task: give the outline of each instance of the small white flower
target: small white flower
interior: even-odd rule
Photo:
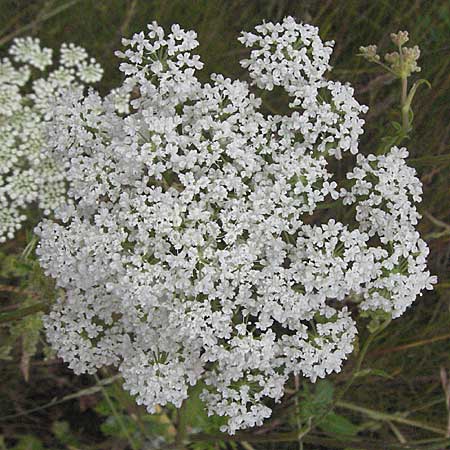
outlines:
[[[99,64],[92,57],[88,62],[84,61],[80,61],[80,62],[76,64],[78,77],[85,83],[93,83],[97,82],[101,79],[103,74],[103,70]]]
[[[67,67],[71,67],[78,66],[82,62],[88,59],[88,55],[85,49],[76,45],[72,43],[69,44],[63,43],[61,47],[60,54],[61,52],[60,61],[61,64]]]
[[[40,44],[40,40],[36,38],[27,37],[25,38],[16,38],[12,46],[10,47],[9,52],[14,58],[15,62],[29,64],[43,71],[48,66],[52,64],[52,50],[48,48],[41,48]]]

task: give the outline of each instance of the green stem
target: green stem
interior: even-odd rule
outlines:
[[[352,404],[348,402],[339,401],[335,404],[338,407],[361,413],[373,419],[382,421],[386,422],[390,421],[434,432],[443,436],[446,436],[446,431],[443,429],[435,427],[431,425],[414,420],[408,419],[399,415],[391,414],[378,411],[374,410],[364,407]]]
[[[113,383],[111,387],[114,391],[116,397],[123,409],[127,410],[132,417],[136,419],[136,422],[142,434],[145,438],[150,439],[150,435],[147,431],[146,427],[142,420],[138,405],[126,395],[122,387],[116,383]],[[132,413],[135,412],[135,414]]]
[[[30,414],[41,411],[59,404],[85,396],[91,395],[96,393],[100,391],[103,386],[110,384],[117,380],[120,376],[116,375],[106,379],[102,379],[99,384],[76,392],[65,396],[59,399],[55,399],[50,402],[37,407],[26,410],[19,413],[11,414],[4,416],[0,417],[0,421],[6,421],[29,415]]]
[[[121,417],[118,413],[109,395],[103,385],[100,385],[102,393],[110,409],[127,439],[130,445],[133,450],[138,450],[138,447],[137,447]],[[100,379],[94,374],[97,384],[100,384]]]
[[[336,449],[346,449],[350,446],[356,448],[364,448],[364,450],[371,450],[390,449],[388,450],[407,449],[440,450],[447,447],[450,442],[449,438],[420,441],[410,441],[406,444],[399,443],[383,440],[376,440],[368,438],[350,437],[343,440],[321,436],[311,435],[304,436],[304,442],[313,445],[315,449],[319,446]],[[248,442],[265,444],[270,443],[282,443],[295,442],[297,439],[297,431],[292,432],[285,432],[275,433],[265,436],[242,432],[235,435],[219,434],[203,434],[205,433],[194,434],[190,437],[192,442],[203,442],[207,443],[223,441],[235,441],[239,442],[244,441]],[[412,443],[420,445],[425,444],[426,446],[421,446],[411,447]],[[175,448],[171,446],[167,448]]]
[[[390,67],[383,63],[379,61],[375,60],[371,61],[379,65],[385,69],[387,71],[396,77],[398,76],[397,72],[396,72],[390,68]]]
[[[178,450],[183,450],[187,447],[185,447],[187,435],[188,417],[187,403],[188,399],[185,399],[180,407],[177,412],[177,428],[175,440],[176,448]]]
[[[67,9],[80,2],[80,0],[70,0],[52,11],[39,17],[39,16],[32,22],[10,33],[5,36],[0,38],[0,46],[4,45],[16,37],[30,30],[39,24],[44,22],[57,15],[61,13]]]
[[[335,399],[333,403],[337,405],[351,386],[361,370],[362,364],[369,348],[375,337],[378,333],[376,332],[369,335],[364,344],[359,354],[355,367],[355,369],[341,391],[337,394]]]
[[[402,124],[402,128],[405,135],[410,131],[409,114],[409,107],[407,102],[408,92],[407,93],[408,85],[408,81],[406,75],[402,75],[401,80],[402,85],[401,98],[401,104]]]
[[[410,159],[408,160],[409,164],[416,167],[431,166],[435,166],[447,164],[450,162],[450,154],[443,154],[439,155],[425,156],[420,158]]]
[[[0,314],[0,324],[8,322],[22,319],[26,316],[34,314],[38,312],[47,312],[49,305],[45,302],[40,302],[28,307],[23,308],[9,312],[7,312]]]
[[[425,339],[412,342],[394,347],[381,349],[371,352],[372,355],[380,355],[387,354],[395,352],[398,352],[425,345],[431,344],[439,341],[446,340],[450,339],[450,333],[442,335],[433,337],[434,338]],[[450,287],[450,283],[449,285],[448,287]]]

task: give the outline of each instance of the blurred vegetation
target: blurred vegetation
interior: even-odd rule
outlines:
[[[238,61],[247,54],[236,40],[240,30],[249,30],[264,20],[277,21],[288,15],[320,27],[322,38],[336,40],[332,78],[353,83],[359,101],[370,106],[360,150],[365,153],[374,152],[385,136],[393,134],[392,122],[399,121],[399,81],[356,55],[361,45],[376,44],[383,53],[390,50],[389,33],[408,29],[411,43],[421,47],[421,77],[431,82],[431,89],[420,87],[414,100],[413,130],[404,143],[410,151],[410,162],[417,170],[424,187],[424,200],[420,207],[423,218],[419,229],[431,248],[429,268],[440,279],[436,288],[419,299],[403,317],[378,328],[378,333],[371,335],[369,348],[367,327],[361,327],[359,340],[366,354],[364,359],[356,353],[345,365],[341,373],[313,385],[301,379],[293,380],[282,403],[275,406],[273,417],[257,430],[249,430],[231,437],[219,433],[221,418],[208,418],[195,392],[181,411],[165,408],[150,416],[124,391],[113,369],[91,376],[77,377],[51,353],[41,332],[41,316],[55,296],[52,282],[43,276],[34,257],[33,221],[12,241],[0,246],[0,450],[81,449],[133,449],[186,448],[198,450],[217,449],[388,449],[450,449],[450,318],[450,204],[449,200],[450,132],[450,3],[444,0],[252,0],[0,0],[0,57],[5,55],[13,37],[29,35],[40,37],[44,45],[57,49],[62,42],[73,42],[84,46],[107,70],[99,88],[103,93],[121,81],[113,51],[120,47],[120,38],[145,28],[146,24],[154,20],[167,27],[174,23],[198,32],[200,45],[199,52],[206,66],[200,75],[204,81],[214,71],[230,77],[247,78]],[[285,99],[273,93],[266,96],[271,111],[286,112]],[[179,424],[185,424],[190,445],[182,447],[177,429]],[[330,215],[331,211],[323,211],[320,219]],[[336,168],[342,173],[346,161]],[[346,211],[333,211],[338,217]]]

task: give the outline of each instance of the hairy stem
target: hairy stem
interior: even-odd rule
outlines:
[[[401,92],[401,108],[402,122],[402,126],[404,134],[406,134],[410,131],[409,114],[409,108],[407,103],[408,85],[407,75],[402,75],[401,80],[402,85]]]

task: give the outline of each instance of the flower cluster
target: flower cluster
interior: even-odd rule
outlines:
[[[358,138],[363,132],[364,121],[359,118],[359,114],[367,111],[367,107],[359,105],[353,96],[354,90],[348,85],[325,79],[323,74],[330,69],[329,62],[334,42],[330,41],[323,43],[316,27],[305,24],[298,25],[292,17],[287,17],[281,24],[265,23],[255,28],[257,34],[243,32],[239,40],[246,46],[254,48],[251,52],[249,59],[240,61],[243,67],[248,68],[250,76],[259,88],[271,90],[276,86],[281,86],[293,99],[289,106],[295,110],[289,118],[283,116],[283,120],[288,121],[296,132],[300,131],[303,141],[321,152],[325,151],[340,160],[342,152],[349,150],[355,155],[358,151]]]
[[[369,155],[365,157],[359,153],[357,160],[357,164],[353,171],[347,174],[347,178],[353,180],[351,190],[341,189],[344,204],[356,204],[356,219],[359,223],[359,229],[376,239],[386,248],[381,260],[380,269],[383,275],[373,279],[366,284],[362,292],[363,300],[360,305],[363,310],[378,309],[391,313],[394,318],[401,316],[424,288],[431,289],[436,277],[431,277],[426,269],[426,258],[429,252],[427,245],[420,237],[415,228],[420,217],[413,202],[421,202],[422,187],[419,179],[415,177],[415,170],[407,165],[405,159],[409,156],[406,149],[393,147],[388,154],[379,156]]]
[[[88,60],[87,52],[81,47],[63,44],[60,53],[59,67],[52,67],[52,49],[41,48],[39,40],[28,37],[16,39],[9,51],[11,58],[0,59],[0,242],[13,238],[14,232],[20,228],[27,217],[26,212],[35,204],[47,215],[64,201],[66,188],[63,168],[59,167],[46,151],[45,128],[55,103],[62,92],[69,87],[81,93],[83,84],[97,82],[102,77],[102,68],[92,59]],[[46,73],[35,76],[38,71]]]
[[[243,63],[258,88],[283,87],[292,99],[290,115],[266,115],[261,112],[262,103],[247,83],[213,75],[209,83],[201,84],[194,74],[203,64],[191,51],[197,46],[196,35],[174,26],[168,35],[154,22],[147,31],[124,41],[127,49],[117,55],[125,60],[120,67],[126,76],[123,85],[104,98],[92,91],[87,95],[67,94],[56,107],[49,138],[55,160],[66,167],[71,202],[57,209],[58,222],[46,220],[37,228],[41,243],[37,251],[42,265],[64,293],[45,320],[49,342],[76,373],[93,373],[103,365],[117,365],[129,390],[150,411],[169,402],[179,407],[188,396],[188,388],[202,381],[204,389],[201,395],[210,413],[228,417],[227,432],[260,424],[272,413],[264,399],[280,400],[289,376],[297,373],[314,381],[338,370],[352,350],[357,328],[348,304],[358,297],[362,310],[384,310],[398,317],[423,288],[430,288],[434,280],[424,268],[427,247],[414,230],[418,216],[411,201],[420,201],[420,183],[405,163],[406,151],[394,149],[385,157],[358,157],[357,166],[348,176],[351,185],[341,189],[332,178],[329,162],[348,151],[356,155],[366,109],[355,100],[351,86],[324,79],[333,43],[322,44],[316,28],[286,18],[281,24],[260,24],[255,34],[243,33],[242,42],[254,49]],[[355,220],[346,225],[335,220],[315,224],[311,215],[330,198],[356,207]]]

